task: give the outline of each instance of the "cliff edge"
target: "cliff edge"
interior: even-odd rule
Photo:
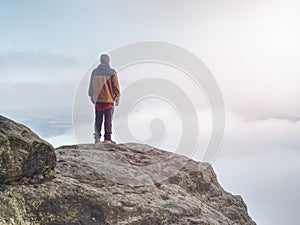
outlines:
[[[255,225],[254,221],[249,217],[246,206],[241,197],[230,194],[221,187],[211,165],[191,160],[186,157],[145,145],[133,143],[116,145],[110,144],[89,144],[69,146],[65,146],[55,149],[55,155],[50,145],[37,137],[34,133],[27,128],[4,117],[0,117],[0,163],[0,224],[33,225],[39,224],[44,225],[88,225],[131,224],[142,225],[179,224],[218,224]],[[30,160],[30,171],[26,166]],[[6,158],[7,154],[11,154],[11,158]],[[8,159],[15,159],[14,164]],[[56,176],[54,168],[56,164]]]

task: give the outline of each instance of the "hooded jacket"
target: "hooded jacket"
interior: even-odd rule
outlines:
[[[120,94],[120,90],[116,71],[109,66],[109,56],[105,54],[101,55],[101,64],[96,68],[92,71],[90,82],[89,89],[88,93],[91,98],[91,99],[94,104],[102,102],[103,103],[112,103],[115,101],[119,101]]]

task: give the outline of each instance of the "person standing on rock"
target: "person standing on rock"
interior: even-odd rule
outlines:
[[[95,143],[100,142],[101,134],[101,129],[104,116],[104,131],[105,129],[104,138],[104,143],[116,143],[111,139],[112,129],[112,120],[113,116],[114,106],[118,106],[120,97],[120,91],[118,79],[116,71],[109,66],[110,59],[107,54],[101,54],[100,59],[101,64],[99,64],[97,68],[94,69],[91,75],[89,89],[88,93],[91,98],[92,103],[95,105]]]

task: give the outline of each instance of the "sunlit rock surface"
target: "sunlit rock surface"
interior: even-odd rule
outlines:
[[[251,225],[255,224],[247,213],[247,207],[240,196],[235,196],[222,189],[212,168],[209,164],[197,162],[186,157],[169,152],[153,148],[147,145],[133,144],[91,144],[59,147],[55,150],[57,158],[56,176],[54,179],[41,182],[34,182],[30,180],[12,185],[0,185],[0,224],[21,224],[61,225],[132,224],[141,225],[178,224],[222,224]],[[10,147],[1,141],[1,151]],[[34,143],[37,136],[27,137]],[[19,176],[13,175],[13,180],[18,180]],[[7,135],[1,131],[1,137]],[[40,170],[45,172],[48,166]]]

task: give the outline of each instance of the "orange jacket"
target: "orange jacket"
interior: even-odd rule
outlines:
[[[118,80],[117,74],[114,70],[114,73],[111,75],[98,74],[93,72],[91,76],[89,88],[89,92],[88,93],[91,98],[91,101],[95,104],[100,102],[107,103],[114,103],[114,101],[119,101],[120,94],[120,90]]]

